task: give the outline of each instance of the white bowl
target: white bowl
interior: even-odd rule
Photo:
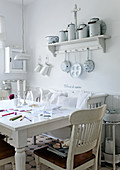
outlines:
[[[105,161],[109,163],[113,163],[113,155],[111,154],[103,153]],[[120,159],[120,154],[116,154],[115,157],[115,163],[119,163]]]
[[[47,36],[46,39],[47,39],[47,43],[50,44],[54,43],[59,42],[59,37],[57,36]]]

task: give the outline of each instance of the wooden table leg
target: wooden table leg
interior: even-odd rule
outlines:
[[[113,125],[113,170],[115,170],[116,166],[115,165],[115,125]]]
[[[33,136],[32,139],[32,144],[35,145],[36,145],[36,136]]]
[[[16,152],[15,154],[15,158],[16,170],[24,170],[27,168],[25,166],[27,165],[25,163],[26,161],[25,148],[15,148]]]

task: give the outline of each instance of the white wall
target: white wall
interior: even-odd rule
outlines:
[[[5,18],[6,33],[6,37],[5,46],[9,46],[14,47],[12,46],[17,46],[21,47],[21,39],[22,35],[21,28],[21,6],[8,1],[9,0],[0,0],[0,15],[4,16]],[[4,71],[4,52],[1,48],[0,50],[0,87],[2,87],[1,81],[3,80],[10,79],[25,79],[26,77],[26,75],[22,74],[5,74]]]
[[[82,1],[76,0],[64,0],[66,1],[60,0],[37,0],[27,6],[26,11],[26,28],[27,50],[32,54],[32,59],[29,64],[30,65],[29,70],[28,78],[30,86],[40,86],[46,88],[50,87],[55,88],[64,88],[64,84],[72,85],[76,86],[80,86],[84,89],[92,91],[105,92],[111,94],[120,94],[120,82],[119,78],[120,68],[120,47],[119,49],[120,43],[120,12],[119,7],[120,3],[119,0],[114,1],[114,0],[109,1],[109,0],[103,1],[105,0],[80,0]],[[58,35],[59,31],[66,28],[68,24],[74,21],[72,12],[71,12],[74,7],[75,2],[81,10],[78,14],[78,23],[83,22],[87,23],[91,17],[98,17],[103,20],[104,20],[107,25],[107,30],[106,34],[111,35],[111,39],[107,40],[106,44],[107,46],[107,52],[103,54],[102,50],[97,50],[92,52],[92,58],[95,63],[95,69],[92,73],[87,73],[83,72],[83,73],[79,79],[75,79],[71,78],[69,74],[62,72],[60,68],[61,63],[64,59],[64,55],[58,55],[55,59],[51,53],[47,50],[45,37],[48,35]],[[44,77],[37,73],[33,72],[34,68],[37,64],[39,55],[43,56],[42,57],[42,62],[45,63],[45,57],[48,56],[50,57],[50,61],[54,66],[51,73],[51,77]],[[84,61],[86,60],[86,56],[85,52],[77,53],[77,60],[83,65]],[[70,54],[70,60],[75,63],[74,57]]]

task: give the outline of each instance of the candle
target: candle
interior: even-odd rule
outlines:
[[[20,91],[20,80],[17,80],[17,90]]]
[[[25,93],[26,89],[26,80],[23,80],[23,90]]]

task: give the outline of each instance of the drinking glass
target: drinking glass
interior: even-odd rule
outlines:
[[[32,91],[28,91],[26,97],[27,102],[29,103],[30,101],[30,104],[33,100],[33,92]]]

